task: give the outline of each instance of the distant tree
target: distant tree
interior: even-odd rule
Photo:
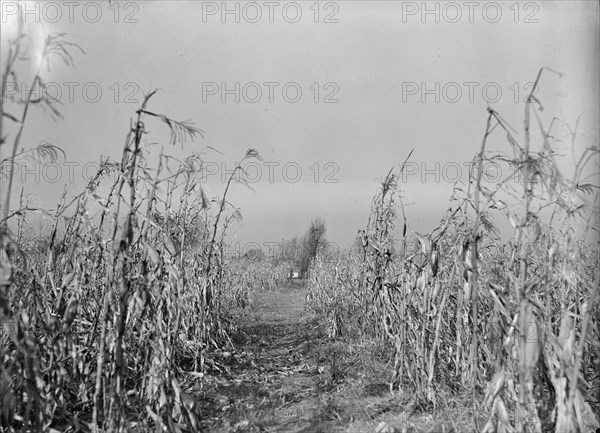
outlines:
[[[279,262],[283,262],[287,263],[292,264],[297,262],[299,256],[300,246],[300,242],[297,236],[295,236],[290,240],[282,239],[280,243],[278,251],[279,253],[278,258]]]
[[[302,237],[295,236],[290,242],[288,246],[288,250],[287,255],[288,253],[289,258],[293,263],[297,263],[299,259],[302,254]]]
[[[306,275],[310,264],[311,259],[317,256],[318,250],[326,245],[325,233],[326,233],[325,221],[319,218],[319,219],[312,220],[310,226],[302,239],[302,247],[298,262],[302,275]]]
[[[251,248],[244,254],[243,258],[247,260],[254,261],[261,261],[265,259],[265,253],[259,248]]]

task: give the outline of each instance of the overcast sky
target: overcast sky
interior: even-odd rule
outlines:
[[[155,135],[148,140],[165,143],[165,150],[177,156],[203,151],[211,174],[207,180],[208,196],[220,195],[224,186],[223,178],[251,147],[257,149],[264,158],[248,168],[253,191],[237,183],[230,198],[242,211],[245,220],[234,229],[238,242],[270,242],[302,234],[313,217],[326,219],[328,238],[345,248],[366,223],[377,180],[402,161],[414,147],[412,173],[402,182],[410,226],[417,231],[430,231],[444,214],[453,185],[460,175],[467,180],[467,164],[478,150],[485,127],[487,104],[500,112],[522,137],[523,101],[541,66],[551,67],[564,75],[544,74],[537,95],[544,105],[544,121],[556,116],[574,126],[579,115],[577,150],[598,142],[598,34],[598,1],[570,1],[564,2],[434,2],[354,1],[332,2],[195,2],[173,1],[106,2],[27,2],[26,31],[32,35],[31,52],[35,54],[45,33],[66,32],[68,40],[81,46],[87,54],[74,52],[75,69],[64,68],[57,60],[52,70],[42,73],[54,92],[60,92],[64,120],[56,123],[41,109],[33,110],[22,143],[29,148],[44,140],[64,148],[70,166],[98,162],[103,155],[118,158],[132,117],[144,93],[159,87],[159,93],[151,100],[149,109],[179,120],[192,119],[206,134],[205,139],[180,147],[168,147],[168,134],[158,122],[148,122],[147,128]],[[86,184],[80,168],[71,180],[65,164],[59,178],[47,171],[53,182],[35,182],[35,175],[26,176],[24,185],[35,203],[53,208],[65,184],[75,193]],[[16,30],[15,2],[2,1],[2,60],[4,69],[6,41]],[[31,74],[22,63],[19,78],[23,84]],[[503,146],[503,134],[497,134],[497,148]],[[150,148],[157,154],[159,144]]]

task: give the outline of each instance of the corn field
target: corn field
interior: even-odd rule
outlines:
[[[225,344],[229,325],[222,304],[232,300],[222,294],[234,281],[226,269],[222,247],[229,222],[241,217],[238,211],[226,208],[226,191],[214,212],[199,180],[203,157],[197,153],[180,162],[161,152],[156,168],[149,166],[142,138],[148,133],[144,126],[155,120],[170,130],[172,145],[199,138],[204,132],[187,122],[179,122],[149,110],[152,91],[138,108],[126,134],[121,159],[103,161],[97,174],[75,198],[67,200],[65,193],[54,211],[31,210],[23,197],[15,211],[10,208],[11,177],[3,208],[2,231],[1,320],[4,325],[0,390],[3,427],[20,426],[26,430],[41,431],[65,425],[88,426],[91,430],[146,431],[150,425],[177,431],[184,425],[197,429],[199,416],[182,391],[187,372],[202,376],[205,350]],[[27,153],[41,159],[55,161],[61,149],[51,146],[22,150],[19,142],[31,104],[45,103],[59,116],[51,101],[26,99],[12,148],[11,161]],[[71,52],[79,47],[53,34],[46,39],[42,64],[59,58],[71,65]],[[28,214],[40,211],[51,226],[47,238],[28,238]],[[22,46],[19,38],[11,43],[3,83],[8,81]],[[255,150],[250,149],[243,159],[261,158]],[[235,294],[234,301],[242,302],[247,293]],[[34,84],[43,82],[39,72],[34,76]],[[11,230],[7,223],[16,220],[16,230]],[[99,208],[99,217],[91,217]]]
[[[316,255],[309,267],[305,308],[325,327],[328,339],[373,339],[381,342],[390,354],[389,392],[412,393],[422,410],[437,410],[442,390],[470,396],[475,412],[486,419],[473,432],[588,432],[600,426],[600,325],[597,185],[583,179],[590,161],[598,155],[598,145],[581,151],[573,178],[564,178],[553,159],[553,130],[559,122],[543,125],[534,89],[550,70],[542,67],[524,107],[524,133],[519,134],[489,107],[480,148],[472,161],[468,185],[456,189],[437,228],[426,234],[412,232],[403,201],[401,178],[405,165],[390,169],[373,198],[368,220],[352,250]],[[214,352],[235,349],[236,314],[252,308],[255,295],[286,285],[289,263],[226,256],[230,225],[242,216],[226,199],[241,164],[236,165],[219,200],[209,200],[201,176],[204,158],[199,152],[180,161],[161,151],[154,166],[145,143],[152,130],[166,128],[172,146],[203,138],[203,131],[190,122],[177,121],[153,108],[153,90],[133,113],[120,156],[102,161],[97,175],[73,199],[64,194],[53,210],[31,208],[23,192],[15,205],[11,176],[3,192],[1,231],[0,321],[3,325],[0,369],[1,431],[199,431],[203,415],[191,389],[215,368]],[[10,80],[23,47],[19,38],[11,42],[2,81],[2,146],[10,150],[5,162],[27,157],[54,162],[62,150],[49,144],[26,150],[20,140],[32,105],[45,105],[55,117],[61,114],[51,100],[36,100],[31,93],[14,109],[6,95],[6,83]],[[47,37],[41,64],[59,60],[70,66],[77,47],[58,34]],[[484,163],[502,164],[509,176],[492,186],[481,181]],[[44,237],[31,236],[31,215],[42,217],[49,228]],[[487,150],[488,140],[497,134],[506,138],[504,152]],[[256,149],[249,149],[241,161],[261,159]],[[505,221],[512,231],[501,234],[496,221]],[[12,122],[14,134],[6,135],[5,122]],[[45,84],[38,69],[33,84]],[[532,138],[533,123],[544,133]]]
[[[475,431],[494,432],[592,431],[598,424],[598,403],[593,408],[587,400],[598,393],[599,313],[598,297],[599,277],[597,187],[578,178],[590,158],[598,153],[598,147],[586,149],[581,156],[573,179],[564,179],[552,159],[552,125],[543,126],[539,117],[539,102],[531,94],[525,105],[525,133],[520,141],[498,113],[490,108],[480,150],[472,161],[470,181],[466,191],[456,187],[445,216],[431,233],[410,236],[399,183],[404,165],[386,175],[373,201],[367,228],[359,233],[359,248],[330,262],[314,261],[311,268],[309,307],[326,322],[330,336],[356,333],[356,329],[388,342],[395,352],[390,389],[414,391],[421,406],[436,408],[438,392],[443,388],[472,390],[477,411],[487,414],[487,423],[475,426]],[[482,183],[482,165],[489,161],[506,164],[511,174],[491,188]],[[507,153],[487,152],[487,139],[496,130],[506,134]],[[544,133],[538,150],[533,152],[529,129],[533,117]],[[492,223],[500,218],[510,223],[513,233],[505,240]],[[505,193],[514,199],[510,206],[501,198]],[[479,402],[476,395],[485,395]]]

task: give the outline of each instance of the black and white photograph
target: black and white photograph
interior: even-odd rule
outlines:
[[[195,433],[600,433],[600,3],[594,0],[418,1],[386,0],[205,0],[0,0],[0,433]]]

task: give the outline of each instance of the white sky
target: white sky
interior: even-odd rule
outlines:
[[[130,119],[139,105],[123,101],[131,91],[138,101],[149,89],[161,88],[148,108],[179,120],[191,119],[206,132],[206,138],[181,148],[167,146],[168,134],[158,122],[148,121],[148,128],[170,153],[180,156],[205,150],[208,163],[231,170],[250,147],[258,149],[264,159],[253,192],[237,184],[229,199],[243,210],[244,222],[234,228],[239,242],[272,242],[302,234],[312,218],[325,218],[329,239],[345,248],[367,221],[371,198],[377,189],[377,181],[415,149],[412,160],[419,172],[406,178],[404,193],[410,227],[419,231],[430,231],[444,214],[456,171],[441,169],[462,166],[463,181],[467,175],[465,164],[477,153],[485,125],[487,103],[481,92],[485,85],[492,100],[499,88],[503,96],[491,105],[522,134],[523,99],[542,65],[561,71],[562,77],[544,72],[539,93],[547,122],[555,115],[573,125],[580,114],[578,150],[598,141],[598,5],[597,1],[539,2],[474,2],[470,12],[468,3],[426,2],[428,10],[439,9],[439,23],[434,13],[421,16],[424,2],[378,1],[320,2],[318,23],[314,23],[315,2],[226,2],[230,10],[240,9],[239,23],[234,14],[221,15],[222,2],[148,1],[101,3],[100,19],[93,24],[96,8],[88,2],[26,2],[31,13],[26,16],[26,30],[33,35],[32,52],[39,46],[39,37],[45,33],[66,32],[69,41],[79,44],[88,54],[75,53],[75,69],[65,68],[56,61],[53,70],[43,72],[46,80],[62,91],[62,123],[53,122],[43,110],[33,109],[22,142],[28,148],[44,140],[64,148],[69,163],[97,162],[103,154],[118,159]],[[35,182],[35,175],[26,175],[25,191],[33,195],[34,203],[53,208],[65,184],[76,194],[85,183],[80,169],[69,179],[67,165],[56,183]],[[15,2],[2,1],[2,70],[4,66],[7,38],[14,34],[16,17],[12,13]],[[234,101],[235,95],[207,94],[213,83],[224,83],[232,90],[238,82],[240,103]],[[281,90],[287,82],[302,90],[302,96],[296,104],[285,100]],[[221,169],[208,180],[209,197],[222,193]],[[245,100],[255,98],[255,87],[247,87],[246,99],[241,89],[250,82],[259,83],[263,95],[256,104]],[[91,98],[99,87],[103,94],[96,103],[85,99],[81,90],[86,84]],[[18,79],[24,83],[30,78],[23,62]],[[337,103],[323,103],[323,99],[334,90]],[[424,88],[433,90],[422,103],[420,91]],[[78,83],[69,102],[69,81]],[[302,171],[296,184],[291,182],[298,166]],[[503,134],[497,134],[494,143],[503,147]],[[297,9],[303,13],[298,22],[292,24]],[[258,9],[263,13],[260,21],[252,23]],[[273,102],[268,101],[269,86],[274,87]],[[226,156],[207,150],[207,145],[216,148]],[[317,103],[313,83],[320,87]],[[269,178],[269,164],[274,170],[272,183]],[[323,23],[327,15],[338,22]],[[455,23],[450,23],[460,11],[462,17]],[[423,180],[421,168],[430,170]],[[296,96],[292,86],[287,95]],[[475,89],[469,101],[469,88]]]

